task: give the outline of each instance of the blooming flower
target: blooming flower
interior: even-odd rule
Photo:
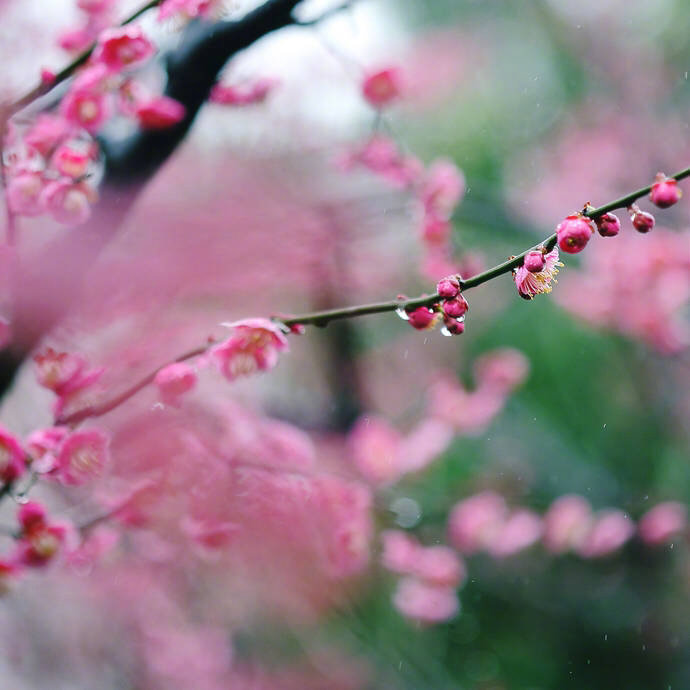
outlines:
[[[60,108],[61,113],[71,124],[79,126],[91,133],[96,133],[110,116],[110,108],[107,96],[103,91],[97,88],[72,88],[62,100]]]
[[[101,34],[94,52],[93,59],[102,63],[112,72],[118,72],[124,69],[138,64],[149,58],[154,53],[154,46],[144,34],[139,26],[127,26],[108,29]]]
[[[273,368],[277,363],[279,353],[288,349],[288,343],[284,334],[278,325],[266,319],[256,318],[222,324],[234,330],[233,335],[222,343],[212,348],[210,352],[219,369],[228,379],[233,380],[239,376],[248,375]]]
[[[542,271],[535,273],[528,270],[524,265],[513,270],[513,278],[518,291],[519,295],[525,299],[531,300],[536,294],[550,293],[552,288],[550,283],[555,282],[555,277],[558,273],[558,267],[563,266],[559,259],[558,247],[554,247],[549,253],[544,256],[545,264]]]
[[[396,609],[405,617],[423,623],[429,624],[442,622],[451,619],[456,616],[459,611],[459,602],[454,588],[442,585],[438,585],[421,580],[415,577],[406,577],[401,579],[393,597],[393,603]]]
[[[0,425],[0,479],[7,483],[16,479],[25,471],[25,453],[18,439],[2,427]]]
[[[55,462],[55,476],[61,483],[69,485],[81,485],[101,474],[109,459],[108,447],[109,439],[102,431],[95,429],[73,432],[62,444]]]
[[[41,196],[45,183],[41,174],[37,172],[25,171],[13,176],[9,182],[7,188],[7,200],[11,210],[15,213],[26,216],[35,216],[40,215],[43,211],[43,205],[41,200]]]
[[[83,182],[75,183],[70,179],[63,179],[48,183],[42,191],[41,196],[42,205],[53,217],[59,223],[69,225],[77,225],[87,221],[91,214],[91,203],[96,200],[96,193],[89,185]]]

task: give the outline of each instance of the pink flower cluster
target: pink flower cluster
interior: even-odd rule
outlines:
[[[467,498],[455,505],[449,517],[448,530],[450,543],[462,553],[468,555],[482,551],[499,558],[515,555],[540,541],[546,550],[554,555],[572,552],[586,559],[601,558],[615,553],[636,533],[645,544],[654,545],[666,543],[686,529],[686,508],[677,502],[660,503],[642,516],[636,528],[634,521],[621,510],[610,508],[594,512],[586,499],[578,495],[564,495],[554,501],[542,517],[525,508],[509,509],[504,498],[493,491],[485,491]]]
[[[21,139],[16,130],[11,130],[6,142],[9,154],[6,172],[8,180],[6,193],[9,207],[13,213],[25,216],[37,216],[48,212],[57,222],[70,225],[82,223],[90,216],[91,205],[96,199],[96,192],[87,180],[97,169],[97,149],[64,117],[57,115],[41,114]]]
[[[505,349],[492,352],[477,360],[475,367],[477,386],[472,393],[450,380],[450,376],[442,378],[429,389],[428,407],[425,416],[409,434],[404,436],[383,419],[368,415],[360,418],[354,426],[348,439],[351,458],[358,472],[368,481],[376,485],[389,485],[395,483],[405,474],[422,470],[447,448],[455,434],[470,435],[481,433],[500,412],[509,396],[527,377],[528,364],[524,356],[515,350]]]
[[[466,569],[463,560],[449,547],[440,545],[427,547],[423,546],[414,538],[399,530],[386,530],[381,535],[383,547],[381,562],[386,569],[403,576],[399,582],[393,597],[394,606],[405,617],[418,622],[429,624],[437,623],[452,619],[460,611],[456,591],[466,580]]]

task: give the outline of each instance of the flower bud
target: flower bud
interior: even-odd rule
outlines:
[[[432,327],[436,321],[437,313],[428,307],[420,307],[409,312],[408,311],[409,318],[408,322],[414,329],[423,330]]]
[[[639,233],[646,233],[653,229],[655,222],[654,216],[652,214],[642,211],[635,205],[633,205],[628,209],[630,214],[631,220],[634,227]]]
[[[543,252],[534,250],[536,251],[531,251],[526,254],[523,263],[525,269],[531,273],[539,273],[544,269],[545,263]]]
[[[620,221],[617,216],[611,213],[604,213],[604,214],[596,218],[595,221],[596,226],[599,233],[602,237],[612,237],[618,234],[621,228]]]
[[[556,228],[558,243],[561,250],[570,253],[579,253],[586,245],[594,231],[594,225],[589,219],[579,214],[574,214],[565,218]]]
[[[652,185],[650,194],[650,198],[653,203],[660,208],[667,208],[675,204],[682,197],[682,191],[678,188],[676,179],[666,177],[663,173],[658,173],[655,181]]]
[[[439,281],[437,285],[437,291],[440,297],[447,299],[451,299],[456,297],[460,290],[460,284],[456,276],[449,276]]]
[[[452,300],[446,300],[443,304],[443,311],[446,316],[456,319],[464,315],[468,311],[469,306],[465,298],[460,294]]]

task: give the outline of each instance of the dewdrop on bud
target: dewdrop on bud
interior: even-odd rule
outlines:
[[[407,312],[409,322],[412,327],[419,330],[424,330],[434,326],[437,318],[437,313],[429,307],[424,306]]]
[[[639,233],[646,233],[653,229],[655,222],[654,216],[651,214],[640,210],[634,203],[628,210],[634,227]]]
[[[526,254],[523,263],[525,269],[531,273],[540,273],[544,268],[545,264],[545,260],[543,252],[534,250],[536,251],[531,251]]]
[[[656,180],[651,187],[650,198],[653,203],[660,208],[667,208],[675,204],[682,196],[682,191],[678,188],[676,179],[666,177],[666,175],[660,172],[656,175]]]
[[[464,316],[469,307],[466,299],[460,294],[452,300],[446,300],[443,304],[443,311],[445,316],[455,319]]]
[[[604,213],[604,214],[596,218],[595,221],[596,226],[599,233],[602,237],[612,237],[617,235],[621,228],[620,221],[617,216],[611,213]]]
[[[457,276],[449,276],[442,279],[437,283],[437,291],[440,297],[444,299],[451,299],[456,297],[460,290],[460,284]]]
[[[580,214],[573,214],[568,216],[558,225],[556,229],[558,244],[561,250],[570,253],[577,253],[583,250],[594,231],[594,226],[592,221]]]
[[[465,329],[464,320],[464,316],[459,319],[457,319],[445,316],[444,319],[444,324],[440,331],[442,335],[447,336],[459,335],[463,333]]]

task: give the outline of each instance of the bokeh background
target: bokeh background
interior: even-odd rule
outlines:
[[[458,615],[430,626],[404,617],[391,602],[398,578],[380,565],[380,530],[401,527],[427,545],[446,544],[448,517],[456,502],[487,489],[542,515],[561,494],[581,494],[598,510],[614,506],[636,520],[659,501],[690,501],[689,211],[683,202],[657,214],[657,227],[647,236],[635,235],[622,210],[623,232],[614,240],[595,237],[582,255],[566,258],[552,294],[521,301],[508,275],[467,293],[471,308],[462,337],[415,331],[391,313],[344,322],[291,339],[291,351],[270,374],[230,383],[207,371],[192,398],[179,409],[157,406],[155,391],[146,391],[99,422],[113,435],[113,467],[97,486],[71,491],[39,486],[34,491],[59,514],[78,521],[137,487],[142,516],[112,525],[117,545],[22,579],[0,602],[0,686],[16,688],[334,688],[404,688],[412,690],[680,689],[690,687],[690,563],[685,532],[654,548],[636,537],[602,559],[550,554],[539,543],[503,559],[483,553],[468,556]],[[106,247],[83,268],[83,288],[44,343],[86,354],[105,369],[108,391],[116,391],[216,332],[223,320],[324,308],[432,291],[435,279],[425,273],[418,207],[409,191],[392,187],[366,170],[342,171],[336,161],[378,128],[427,164],[437,157],[450,157],[465,174],[466,192],[452,219],[455,266],[491,266],[541,240],[566,214],[611,200],[690,164],[688,14],[684,1],[362,1],[313,28],[286,28],[252,46],[227,66],[228,80],[272,76],[281,82],[264,104],[236,110],[207,105],[177,153],[141,194]],[[384,487],[367,482],[353,460],[352,425],[381,418],[405,436],[425,417],[431,384],[440,377],[473,388],[473,363],[488,352],[509,346],[529,360],[529,376],[488,424],[459,431],[425,468]],[[9,99],[25,90],[42,65],[57,67],[66,59],[54,39],[78,17],[70,2],[6,1],[2,4],[3,95]],[[2,422],[20,434],[50,422],[51,395],[38,390],[28,363],[2,405]],[[364,68],[398,64],[408,80],[406,96],[379,121],[358,91]],[[71,231],[35,220],[23,223],[20,253],[26,263],[45,261],[45,246]],[[212,518],[235,535],[219,547],[200,551],[195,526]],[[174,49],[177,31],[147,22],[164,48]],[[304,3],[304,17],[318,16],[329,3]],[[237,1],[227,11],[240,18],[248,4]],[[160,65],[152,66],[145,78],[161,82]],[[127,123],[113,122],[112,135],[127,131]]]

